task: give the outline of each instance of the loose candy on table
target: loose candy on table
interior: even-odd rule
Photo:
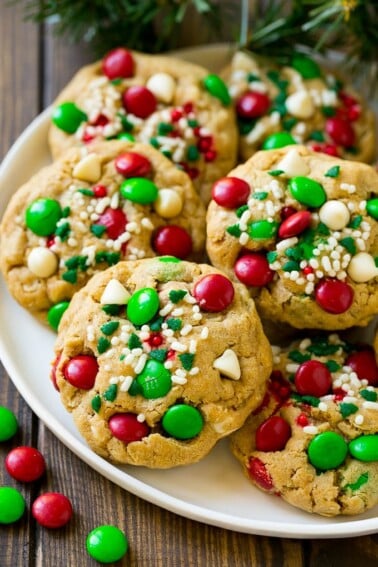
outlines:
[[[88,535],[86,541],[86,548],[89,555],[96,560],[103,563],[111,563],[120,560],[126,553],[129,547],[128,540],[124,533],[117,527],[109,525],[103,525],[95,528]]]
[[[0,524],[10,524],[15,522],[19,520],[23,515],[25,511],[26,505],[25,500],[21,493],[17,490],[15,488],[3,486],[4,487],[0,487]]]
[[[41,494],[33,503],[31,513],[38,523],[44,527],[53,529],[62,527],[69,522],[73,514],[73,509],[70,500],[63,494],[55,492]]]
[[[13,437],[17,433],[18,429],[18,422],[16,417],[14,413],[9,409],[3,406],[0,406],[0,442],[7,441]]]
[[[43,455],[36,448],[25,446],[20,446],[9,452],[5,460],[5,468],[12,477],[21,482],[32,482],[40,478],[45,473],[46,465]]]

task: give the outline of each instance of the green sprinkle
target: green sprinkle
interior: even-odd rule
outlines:
[[[188,126],[192,127],[190,128],[195,128],[199,126],[199,124],[197,120],[195,119],[189,119],[187,120]]]
[[[260,192],[256,192],[251,195],[251,197],[257,200],[265,200],[268,196],[268,192],[262,191]],[[270,171],[269,173],[271,173]]]
[[[334,107],[330,106],[323,106],[321,110],[325,117],[331,117],[335,115],[336,113],[336,111]]]
[[[285,250],[285,255],[292,260],[296,261],[300,261],[302,258],[302,253],[300,248],[298,247],[290,247]]]
[[[109,336],[112,334],[118,329],[119,325],[119,321],[109,321],[101,326],[100,329],[104,335]]]
[[[253,73],[248,73],[247,77],[247,81],[250,82],[257,81],[261,82],[261,78],[257,75]]]
[[[326,178],[327,177],[334,178],[338,177],[338,176],[340,172],[340,167],[341,166],[337,165],[332,167],[324,174]]]
[[[65,223],[62,223],[57,227],[55,231],[55,235],[57,236],[63,241],[67,240],[68,236],[70,232],[70,224],[67,222],[63,222]]]
[[[85,188],[79,188],[81,189],[77,189],[77,193],[78,192],[86,196],[90,196],[92,197],[94,196],[94,192],[92,190]]]
[[[199,159],[200,155],[200,153],[198,149],[195,145],[190,145],[187,150],[187,157],[188,161],[195,161]]]
[[[149,141],[150,144],[157,149],[159,149],[160,145],[157,139],[158,138],[152,137],[151,137]]]
[[[159,262],[166,263],[179,263],[182,261],[178,258],[177,258],[174,256],[164,255],[166,256],[159,257],[158,260]]]
[[[308,351],[316,356],[326,356],[334,354],[340,349],[340,345],[336,344],[331,344],[322,339],[313,339],[313,343],[307,348]]]
[[[267,77],[281,90],[286,90],[288,86],[289,82],[285,79],[281,79],[279,72],[275,70],[269,70],[267,73]]]
[[[278,256],[278,253],[274,251],[271,251],[267,253],[267,259],[269,264],[271,264],[275,262]]]
[[[111,384],[104,393],[103,396],[106,401],[113,402],[115,399],[117,395],[118,389],[117,384]]]
[[[97,345],[97,349],[99,353],[100,354],[104,353],[107,349],[108,350],[111,344],[109,340],[105,337],[101,336],[98,341]]]
[[[106,226],[97,224],[93,224],[90,226],[90,230],[96,237],[100,237],[103,235],[106,230]]]
[[[124,307],[116,304],[107,304],[102,306],[102,310],[107,314],[112,316],[119,315],[121,308]]]
[[[169,133],[173,130],[173,125],[169,123],[160,122],[158,125],[157,130],[157,132],[159,136],[163,136]]]
[[[171,290],[169,293],[169,298],[172,303],[176,304],[182,300],[187,294],[187,291],[185,290]]]
[[[176,331],[180,330],[182,327],[182,320],[178,318],[168,318],[166,321],[167,324],[169,329]]]
[[[241,135],[245,136],[255,127],[257,120],[244,120],[239,118],[237,123],[238,125],[238,129]]]
[[[360,391],[360,394],[365,400],[375,402],[377,401],[378,397],[377,393],[374,391],[365,389]]]
[[[374,260],[375,266],[378,267],[378,257],[375,257]]]
[[[87,256],[83,255],[75,255],[77,256],[72,256],[72,257],[65,261],[65,266],[69,269],[75,269],[79,268],[83,271],[85,271],[88,267],[86,263],[88,258]]]
[[[166,359],[168,351],[167,349],[153,349],[149,354],[150,358],[151,358],[160,362],[164,362]]]
[[[122,127],[126,132],[130,132],[133,130],[134,126],[131,122],[128,121],[126,116],[122,113],[119,113],[117,114],[121,121]]]
[[[346,237],[342,239],[339,242],[350,254],[355,255],[357,250],[355,242],[353,238],[351,237]]]
[[[291,360],[300,364],[310,359],[311,357],[310,355],[302,352],[298,350],[293,350],[295,351],[290,351],[288,354],[288,358]]]
[[[291,397],[291,398],[300,403],[304,403],[313,407],[318,407],[320,401],[318,397],[307,395],[302,396],[298,394],[292,392]]]
[[[357,412],[359,408],[355,404],[349,403],[340,403],[339,408],[343,418],[345,418]]]
[[[361,487],[362,486],[368,482],[369,476],[368,472],[364,472],[366,473],[361,474],[358,479],[354,483],[350,483],[345,485],[344,490],[348,489],[348,488],[353,491],[360,489]]]
[[[349,228],[351,228],[355,229],[359,227],[363,219],[362,215],[355,215],[351,220],[348,225]]]
[[[118,78],[113,79],[109,82],[114,85],[117,86],[121,84],[123,79],[120,77]]]
[[[342,366],[335,361],[333,360],[328,360],[325,364],[329,370],[330,372],[334,372],[338,371],[341,367]]]
[[[111,266],[117,264],[119,261],[121,256],[119,252],[108,252],[107,255],[107,262],[109,266]]]
[[[294,261],[288,261],[282,266],[282,270],[285,272],[300,271],[300,267],[298,262]]]
[[[241,217],[245,211],[249,209],[248,205],[243,205],[237,209],[236,210],[236,215],[238,218],[242,218]]]
[[[169,159],[173,158],[172,157],[172,152],[168,150],[161,150],[161,153],[166,157]]]
[[[142,343],[139,338],[135,333],[132,333],[129,338],[127,344],[129,349],[131,350],[133,349],[142,347]]]
[[[346,151],[351,154],[354,155],[356,155],[358,152],[359,151],[357,147],[351,146],[347,148],[346,147]]]
[[[227,227],[226,232],[233,236],[234,236],[238,238],[241,234],[242,231],[240,229],[238,224],[234,224],[234,225]]]
[[[67,206],[62,209],[62,216],[63,218],[67,218],[70,214],[71,210],[69,206]]]
[[[268,174],[272,176],[278,176],[285,172],[282,170],[276,169],[278,170],[274,170],[268,171]]]
[[[309,134],[309,139],[317,141],[322,142],[325,140],[325,137],[323,132],[318,130],[315,130]]]
[[[184,369],[188,371],[192,370],[195,355],[191,353],[183,353],[179,355],[179,358],[181,362]]]
[[[161,329],[162,323],[164,322],[164,318],[162,316],[158,316],[149,323],[150,329],[153,331],[160,331]]]
[[[77,281],[77,270],[75,269],[70,269],[62,274],[62,279],[72,284],[75,284]]]
[[[99,395],[94,396],[91,401],[91,406],[93,410],[97,413],[99,412],[102,403],[101,398]]]
[[[320,222],[319,223],[316,229],[316,231],[317,233],[325,236],[329,236],[330,235],[330,231],[329,229],[324,223]]]
[[[290,117],[283,120],[282,124],[285,131],[289,131],[298,123],[298,119],[294,117]]]
[[[141,394],[142,394],[142,389],[137,381],[138,380],[133,380],[128,390],[128,394],[131,396],[135,396]]]

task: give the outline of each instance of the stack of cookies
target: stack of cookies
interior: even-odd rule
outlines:
[[[106,55],[102,61],[82,69],[60,95],[54,105],[49,140],[55,162],[38,173],[13,195],[1,224],[0,267],[12,295],[23,306],[58,332],[51,379],[84,438],[96,453],[114,462],[162,469],[195,462],[205,457],[221,437],[231,436],[231,449],[256,487],[280,496],[296,507],[327,516],[360,513],[378,504],[378,369],[373,345],[352,342],[340,332],[369,325],[378,313],[378,173],[366,163],[375,158],[373,115],[360,98],[310,59],[300,55],[284,68],[238,53],[221,77],[200,67],[167,57],[146,55],[118,48]]]

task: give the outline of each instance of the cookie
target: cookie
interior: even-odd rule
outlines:
[[[84,285],[93,274],[121,260],[131,260],[158,255],[170,254],[183,258],[201,259],[205,241],[205,209],[188,176],[150,145],[120,141],[113,141],[86,148],[71,148],[60,159],[39,172],[13,195],[4,215],[0,229],[0,266],[11,293],[20,304],[42,318],[48,313],[49,322],[56,328],[61,313],[74,293]]]
[[[333,156],[370,163],[375,158],[375,123],[374,114],[367,106],[361,96],[345,85],[329,70],[321,69],[317,63],[308,57],[298,54],[293,57],[290,65],[281,67],[269,60],[238,52],[234,57],[230,66],[225,72],[226,81],[236,109],[240,138],[240,154],[244,161],[260,149],[273,149],[297,142],[306,145],[311,149],[329,154]]]
[[[312,513],[328,516],[360,514],[378,504],[378,369],[372,348],[366,345],[355,346],[340,339],[337,334],[301,339],[285,349],[273,347],[274,368],[269,381],[268,392],[261,407],[249,417],[244,426],[232,436],[232,450],[249,478],[258,488],[279,496],[292,505]]]
[[[151,144],[189,174],[205,203],[209,201],[211,185],[216,178],[227,173],[236,164],[237,136],[234,114],[227,88],[221,79],[199,66],[169,57],[147,55],[118,48],[107,54],[103,60],[85,67],[79,71],[55,101],[49,140],[52,153],[56,158],[67,146],[87,144],[94,140],[102,140],[111,137],[132,137],[141,142]]]
[[[214,184],[213,195],[207,214],[207,250],[212,264],[248,286],[263,319],[286,323],[292,327],[331,330],[343,329],[358,325],[366,325],[378,311],[377,263],[378,249],[378,174],[373,168],[365,164],[337,159],[299,145],[272,150],[261,151]]]
[[[207,454],[217,441],[240,427],[249,413],[261,403],[271,367],[271,351],[253,304],[244,286],[234,284],[217,270],[205,264],[195,264],[167,257],[121,263],[93,277],[86,287],[76,294],[62,319],[55,349],[57,357],[53,367],[53,377],[65,406],[72,413],[78,429],[94,451],[111,461],[155,468],[166,468],[196,462]]]

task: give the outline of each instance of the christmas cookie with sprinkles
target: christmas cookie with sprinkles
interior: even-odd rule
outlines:
[[[291,63],[282,67],[267,59],[262,59],[239,51],[234,57],[230,66],[224,73],[230,94],[233,100],[237,115],[240,139],[240,154],[244,161],[260,149],[273,149],[296,143],[301,143],[316,151],[323,152],[333,156],[370,163],[375,158],[375,125],[374,114],[358,94],[345,85],[330,71],[322,68],[313,60],[306,56],[299,54],[293,56]]]
[[[280,497],[292,505],[312,513],[328,516],[360,514],[378,504],[378,369],[373,348],[368,345],[353,345],[339,338],[336,333],[296,341],[286,348],[272,347],[274,365],[265,398],[259,409],[251,414],[243,427],[232,436],[231,447],[234,454],[241,463],[245,474],[258,488]]]
[[[60,393],[63,404],[70,411],[80,432],[94,451],[111,461],[155,468],[167,468],[196,462],[207,454],[219,439],[235,431],[262,401],[271,367],[271,349],[263,331],[253,303],[245,287],[231,281],[219,271],[207,265],[191,263],[167,256],[133,262],[122,262],[93,277],[87,285],[75,295],[61,322],[55,348],[56,356],[52,372],[52,379]]]
[[[117,48],[107,54],[102,60],[80,70],[55,101],[49,138],[52,153],[56,157],[67,147],[90,144],[94,140],[101,140],[113,138],[132,139],[151,144],[189,174],[205,203],[209,201],[212,182],[218,177],[227,173],[236,164],[237,133],[232,105],[226,86],[220,78],[199,66],[166,56],[152,56]]]
[[[329,330],[344,329],[357,325],[365,325],[378,313],[378,174],[373,168],[365,164],[337,159],[299,145],[259,152],[213,185],[212,198],[207,215],[207,250],[212,264],[248,286],[262,319],[286,323],[296,328],[309,328]]]
[[[8,206],[1,224],[0,266],[12,294],[19,303],[36,315],[48,320],[52,328],[57,328],[60,318],[73,294],[84,285],[92,275],[120,261],[169,254],[182,258],[201,259],[205,238],[204,229],[205,211],[189,177],[150,145],[121,141],[94,144],[90,151],[86,148],[72,148],[53,164],[44,168],[15,193]]]

